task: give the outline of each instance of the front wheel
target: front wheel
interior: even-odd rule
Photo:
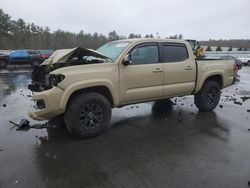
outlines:
[[[217,82],[210,80],[209,80],[205,82],[201,90],[196,94],[195,95],[195,104],[199,110],[205,112],[212,111],[218,104],[220,99],[221,93],[219,84]]]
[[[102,95],[98,93],[90,92],[92,93],[83,93],[78,95],[73,98],[67,107],[65,114],[64,113],[65,124],[68,130],[77,138],[87,138],[99,135],[108,127],[111,117],[111,106],[107,98]]]

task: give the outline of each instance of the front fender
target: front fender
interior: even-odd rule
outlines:
[[[66,109],[66,106],[68,101],[73,93],[82,89],[85,89],[93,87],[102,86],[103,86],[109,89],[110,92],[113,99],[114,105],[115,106],[117,106],[119,103],[119,98],[117,94],[118,93],[116,89],[114,84],[109,80],[105,80],[93,79],[91,80],[81,81],[75,82],[69,85],[65,90],[61,100],[60,107],[61,108]]]

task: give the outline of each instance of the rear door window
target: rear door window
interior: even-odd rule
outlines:
[[[186,46],[184,44],[172,43],[164,43],[162,49],[162,56],[163,62],[178,62],[183,61],[189,58],[188,52]]]

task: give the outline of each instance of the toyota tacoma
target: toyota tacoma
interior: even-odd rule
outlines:
[[[33,93],[32,99],[35,103],[34,110],[29,112],[29,116],[36,120],[48,120],[58,116],[63,116],[66,127],[76,138],[85,138],[95,136],[101,134],[108,127],[111,118],[112,108],[141,102],[157,100],[194,94],[194,102],[199,110],[206,112],[213,110],[219,102],[221,94],[221,90],[233,83],[235,65],[232,60],[205,59],[195,59],[192,48],[188,42],[183,40],[157,39],[126,39],[107,43],[96,50],[97,51],[79,47],[72,49],[68,49],[55,51],[42,65],[35,67],[32,77],[32,83],[28,86]]]

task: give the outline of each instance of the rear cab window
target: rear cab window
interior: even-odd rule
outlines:
[[[163,43],[162,46],[162,51],[161,49],[162,55],[162,61],[165,62],[179,62],[187,60],[189,57],[188,51],[186,46],[185,44],[177,43]]]

